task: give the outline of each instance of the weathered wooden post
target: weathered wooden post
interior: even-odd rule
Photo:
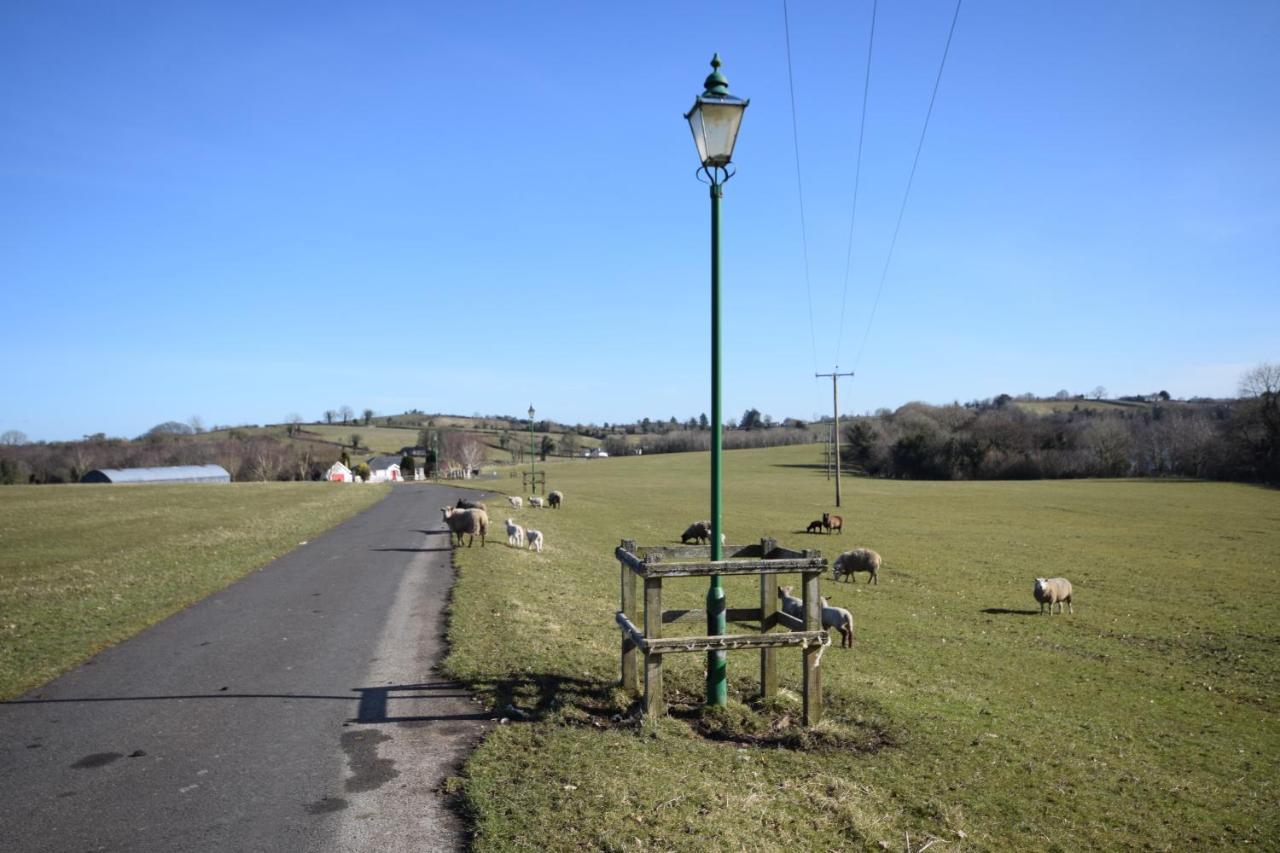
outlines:
[[[815,644],[806,646],[803,651],[804,672],[803,677],[803,707],[804,725],[809,726],[815,725],[822,716],[822,703],[820,669],[819,664],[824,647]],[[821,602],[819,598],[819,572],[805,571],[803,577],[804,631],[818,631],[822,630],[821,611]]]
[[[621,676],[623,689],[634,695],[639,693],[637,662],[637,645],[634,638],[628,632],[623,631],[621,650]],[[620,560],[621,609],[627,619],[634,623],[637,618],[637,578],[632,568]],[[622,548],[632,553],[637,550],[635,541],[623,540],[621,544]]]
[[[777,590],[777,575],[763,571],[760,575],[760,606],[761,614],[760,627],[761,633],[769,633],[777,624],[776,614],[778,605]],[[766,647],[760,650],[760,672],[761,692],[762,698],[770,698],[777,694],[776,648]],[[772,538],[762,538],[761,543],[761,555],[766,558],[777,546],[777,542]]]
[[[645,656],[645,676],[644,713],[655,717],[667,713],[663,692],[662,666],[663,658],[661,653],[646,649]],[[662,577],[644,577],[644,631],[645,639],[651,642],[662,637]]]

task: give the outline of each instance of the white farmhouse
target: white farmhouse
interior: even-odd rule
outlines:
[[[326,481],[337,482],[353,482],[353,476],[352,471],[345,465],[339,461],[333,464],[325,473],[324,478]]]
[[[367,463],[370,469],[370,482],[383,482],[388,481],[397,482],[402,479],[400,458],[392,455],[372,456]]]

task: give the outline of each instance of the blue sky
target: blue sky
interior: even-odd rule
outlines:
[[[0,408],[0,427],[51,441],[99,431],[131,437],[162,421],[199,416],[208,424],[277,422],[293,411],[311,420],[330,407],[520,414],[529,406],[563,423],[696,415],[709,410],[709,204],[683,117],[718,50],[734,94],[751,97],[724,202],[725,413],[756,407],[778,418],[830,411],[830,383],[813,372],[857,370],[841,387],[842,411],[1059,389],[1231,396],[1244,369],[1280,358],[1280,5],[1269,3],[964,3],[875,321],[867,324],[953,11],[951,1],[879,4],[845,322],[840,318],[871,3],[791,2],[789,12],[811,281],[806,289],[781,0],[694,15],[687,4],[501,4],[9,3],[0,8],[0,281],[6,320],[0,356],[13,367]]]

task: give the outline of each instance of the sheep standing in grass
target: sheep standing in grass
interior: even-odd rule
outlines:
[[[461,545],[463,534],[468,535],[468,547],[470,547],[476,535],[479,535],[484,548],[488,522],[488,516],[484,510],[476,509],[459,509],[452,507],[442,507],[441,511],[444,519],[453,537],[456,537],[457,544]]]
[[[834,530],[842,534],[843,526],[843,520],[842,516],[828,513],[823,513],[822,524],[828,533]]]
[[[1045,604],[1049,604],[1049,613],[1053,614],[1053,607],[1056,603],[1058,607],[1058,613],[1062,613],[1062,605],[1065,601],[1068,608],[1068,612],[1073,613],[1072,600],[1073,593],[1071,584],[1067,579],[1059,577],[1050,579],[1037,578],[1033,590],[1034,597],[1040,604],[1040,612],[1043,613]]]
[[[833,579],[839,581],[843,577],[852,577],[857,572],[869,572],[869,584],[874,583],[878,585],[878,571],[882,562],[881,556],[873,550],[865,548],[859,548],[840,554],[832,563]]]
[[[545,502],[543,498],[536,495],[534,495],[529,498],[529,503],[531,507],[536,507],[540,508],[545,506]]]
[[[455,509],[476,509],[487,512],[487,506],[481,501],[464,498],[460,498],[455,505]]]
[[[524,547],[526,533],[523,527],[515,523],[511,517],[506,520],[506,528],[508,535],[508,545],[512,547]]]
[[[508,498],[510,505],[514,508],[522,508],[523,504],[523,499],[518,496],[509,496]]]
[[[807,533],[818,533],[823,531],[823,520],[815,520],[810,522],[806,530]]]
[[[822,598],[821,620],[823,628],[836,628],[841,636],[841,647],[850,648],[854,645],[853,619],[850,611],[844,608],[831,606],[826,598]],[[803,600],[791,595],[792,587],[781,585],[778,589],[778,596],[781,601],[783,612],[795,618],[803,620],[804,616]]]
[[[563,493],[557,490],[553,490],[548,494],[547,499],[550,506],[552,508],[558,509],[563,501]]]
[[[526,536],[529,549],[541,553],[543,548],[544,538],[542,532],[531,528],[525,531]]]
[[[710,521],[698,521],[689,525],[681,536],[681,540],[682,544],[687,544],[691,541],[695,541],[701,544],[708,541],[711,537],[711,525]]]

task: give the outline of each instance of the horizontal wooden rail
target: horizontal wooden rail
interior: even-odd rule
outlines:
[[[668,610],[663,612],[662,618],[663,624],[694,622],[706,622],[706,610],[703,608],[691,610]],[[726,622],[738,622],[759,621],[763,618],[760,608],[727,608],[726,613]]]
[[[652,654],[788,647],[807,647],[825,645],[830,642],[826,631],[799,631],[782,633],[705,636],[647,639],[641,630],[630,621],[623,612],[619,611],[615,613],[615,621],[643,653]]]

